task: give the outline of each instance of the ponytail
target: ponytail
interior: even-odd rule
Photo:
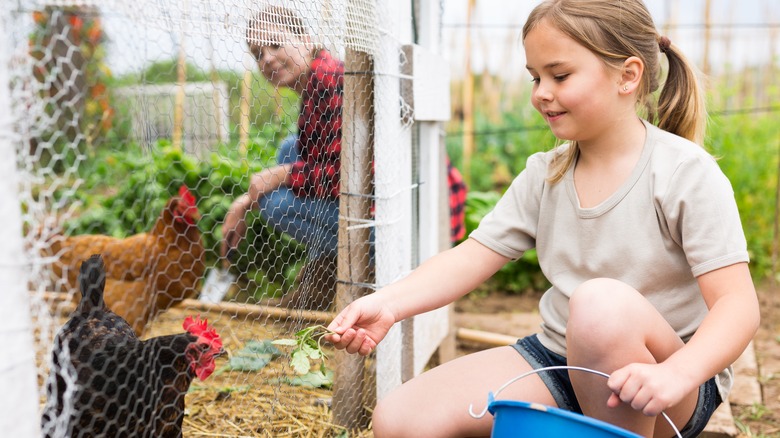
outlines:
[[[667,37],[661,37],[659,44],[661,51],[666,54],[668,61],[668,72],[666,81],[661,91],[658,102],[657,127],[702,145],[704,140],[706,121],[706,113],[704,95],[694,69],[685,56],[669,43]]]

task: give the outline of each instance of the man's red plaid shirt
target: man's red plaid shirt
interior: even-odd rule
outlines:
[[[306,89],[302,95],[301,111],[298,120],[299,135],[297,146],[301,159],[292,165],[290,187],[297,196],[338,197],[339,193],[342,115],[344,63],[333,58],[328,51],[321,49],[312,61],[311,70]]]
[[[299,134],[297,146],[301,159],[292,165],[290,187],[297,196],[313,196],[321,198],[338,198],[340,188],[340,165],[344,63],[333,58],[327,50],[320,50],[312,62],[308,84],[302,96],[301,112],[298,121]],[[466,187],[459,172],[448,161],[448,171],[449,199],[451,218],[451,239],[453,243],[463,238],[466,232],[464,220],[465,210]]]

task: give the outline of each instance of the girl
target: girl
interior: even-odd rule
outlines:
[[[541,298],[542,331],[508,346],[475,353],[444,364],[409,381],[380,401],[373,414],[374,436],[489,436],[492,418],[472,419],[467,410],[510,379],[533,369],[554,365],[580,366],[612,374],[609,379],[577,371],[534,374],[507,387],[501,397],[556,406],[598,418],[646,436],[672,437],[673,429],[659,413],[665,412],[686,437],[699,435],[716,407],[728,397],[732,374],[730,366],[754,336],[759,322],[757,298],[748,267],[746,244],[731,185],[702,145],[705,117],[702,94],[691,66],[671,42],[658,34],[642,0],[546,0],[533,10],[522,32],[529,73],[533,79],[532,105],[541,113],[557,138],[568,141],[549,152],[534,154],[497,205],[465,242],[428,260],[407,277],[349,305],[330,324],[333,345],[351,353],[370,354],[395,322],[455,301],[528,249],[537,248],[541,268],[553,286]],[[670,70],[656,108],[651,95],[658,87],[660,54],[666,55]]]

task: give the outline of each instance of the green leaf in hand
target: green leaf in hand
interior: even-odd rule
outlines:
[[[311,361],[321,361],[320,369],[324,372],[325,368],[325,363],[327,356],[322,349],[322,338],[331,332],[324,326],[320,325],[316,325],[298,331],[295,335],[295,339],[283,339],[275,340],[271,343],[277,345],[294,347],[291,353],[290,360],[290,364],[294,370],[298,375],[305,375],[310,372],[312,366]]]

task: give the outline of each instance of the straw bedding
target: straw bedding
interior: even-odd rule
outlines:
[[[349,431],[332,423],[332,413],[330,407],[332,391],[326,388],[314,388],[292,385],[285,380],[296,376],[289,365],[288,351],[281,347],[283,355],[274,359],[262,369],[255,371],[238,371],[221,369],[228,363],[230,356],[244,348],[247,342],[291,338],[298,327],[265,317],[257,319],[214,310],[209,311],[174,308],[157,317],[145,337],[158,336],[182,331],[181,323],[187,315],[198,314],[208,319],[222,337],[224,348],[228,354],[217,359],[217,371],[204,382],[194,379],[186,398],[186,409],[182,433],[188,437],[371,437],[370,427],[360,430]],[[368,418],[372,406],[364,406]],[[60,322],[64,323],[69,312],[65,312]],[[326,350],[332,358],[332,351]],[[296,325],[306,324],[298,321]]]

